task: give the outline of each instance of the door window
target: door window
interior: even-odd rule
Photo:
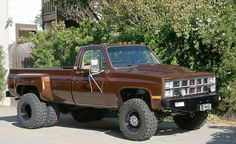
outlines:
[[[101,50],[97,49],[89,49],[91,50],[86,50],[84,53],[81,66],[81,69],[90,69],[91,64],[91,60],[98,60],[100,65],[101,70],[102,69],[105,69],[107,66],[106,62]]]

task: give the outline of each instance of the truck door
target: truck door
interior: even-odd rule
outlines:
[[[103,53],[101,49],[96,49],[92,48],[94,49],[85,49],[82,53],[78,66],[77,70],[74,70],[74,74],[72,78],[72,94],[76,104],[80,105],[91,106],[108,106],[108,97],[106,94],[106,83],[108,74],[106,71],[107,66]],[[90,68],[92,59],[93,60],[98,60],[98,61],[100,65],[100,72],[99,72],[91,77]]]

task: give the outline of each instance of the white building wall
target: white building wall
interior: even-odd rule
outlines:
[[[8,16],[7,15],[7,0],[0,0],[0,33],[1,31],[0,38],[0,43],[3,43],[7,41],[5,36],[2,35],[7,34],[7,30],[5,30],[5,24]]]
[[[16,32],[15,25],[16,23],[25,24],[36,24],[37,18],[37,17],[41,15],[41,0],[8,0],[8,16],[10,19],[11,17],[14,24],[14,26],[10,28],[9,29],[9,35],[10,35],[9,39],[11,43],[15,42],[16,40]],[[38,23],[38,29],[41,29],[41,27]]]
[[[38,30],[41,30],[42,28],[40,24],[41,20],[40,16],[41,14],[41,9],[42,5],[41,0],[0,0],[0,45],[4,46],[5,63],[4,65],[7,70],[9,69],[9,56],[8,49],[9,45],[10,45],[16,42],[16,23],[19,24],[37,24],[38,26]],[[8,98],[4,98],[0,103],[0,104],[5,105],[10,105],[10,99]],[[7,26],[7,22],[9,22],[8,24]]]
[[[7,0],[0,0],[0,45],[4,46],[3,47],[4,54],[5,58],[4,65],[5,69],[8,69],[9,67],[8,51],[9,41],[9,29],[7,28],[8,12],[8,5]],[[0,104],[5,105],[9,105],[10,103],[10,99],[8,98],[3,98],[3,101],[0,102]]]
[[[5,49],[8,43],[9,39],[8,29],[4,28],[6,27],[6,23],[8,18],[7,1],[8,0],[0,0],[0,43]],[[3,50],[6,52],[7,50],[8,49]]]

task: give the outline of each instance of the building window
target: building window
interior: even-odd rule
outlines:
[[[31,32],[36,32],[37,30],[37,25],[25,24],[16,24],[16,40],[18,40],[20,38],[25,37],[23,38],[28,38],[29,37]]]

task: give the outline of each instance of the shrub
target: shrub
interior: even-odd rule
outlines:
[[[5,88],[5,82],[6,68],[5,70],[3,63],[4,65],[4,55],[3,48],[0,44],[0,97],[4,96],[3,95],[3,92]]]
[[[105,35],[103,27],[100,24],[93,21],[88,20],[84,20],[80,23],[80,27],[78,28],[70,27],[72,28],[65,28],[65,24],[62,22],[56,23],[52,23],[52,29],[39,32],[35,34],[32,34],[31,39],[35,46],[32,52],[32,56],[35,62],[34,68],[35,67],[49,67],[68,66],[72,66],[74,63],[77,54],[79,50],[80,46],[91,44],[97,44],[101,43],[104,39],[104,35]]]
[[[218,72],[219,86],[219,91],[223,99],[222,98],[222,102],[219,108],[222,115],[224,115],[227,117],[228,117],[234,113],[236,113],[236,48],[231,48],[233,49],[228,49],[222,57],[222,61],[219,68]]]
[[[134,2],[130,2],[126,0],[114,1],[106,1],[104,0],[102,4],[101,11],[103,13],[104,19],[109,25],[114,32],[119,33],[115,40],[136,43],[143,42],[155,51],[158,56],[167,64],[172,64],[184,66],[199,71],[208,71],[217,73],[218,89],[223,98],[220,108],[220,112],[222,113],[235,111],[235,87],[235,65],[236,57],[235,53],[236,37],[236,10],[235,12],[236,5],[235,0],[221,1],[215,1],[211,0],[207,1],[194,1],[190,0],[182,1],[178,0],[172,1],[138,0]]]

